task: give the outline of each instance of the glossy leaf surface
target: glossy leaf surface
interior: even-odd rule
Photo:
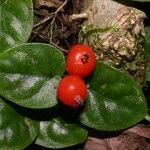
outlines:
[[[77,124],[71,122],[67,122],[67,121],[61,118],[55,117],[57,118],[54,118],[49,121],[44,121],[40,122],[40,131],[38,137],[36,141],[36,144],[46,147],[50,148],[54,148],[54,149],[58,148],[62,148],[72,146],[77,144],[82,143],[86,140],[87,136],[87,131],[83,129]]]
[[[81,114],[80,117],[80,121],[84,124],[92,128],[109,131],[118,130],[122,129],[127,128],[135,124],[141,120],[146,116],[147,111],[147,107],[146,103],[145,98],[141,90],[137,85],[135,81],[129,77],[118,70],[102,63],[98,63],[96,67],[95,71],[92,76],[89,80],[88,82],[89,86],[89,92],[88,96],[84,110]]]
[[[49,45],[43,44],[25,44],[8,50],[0,54],[0,94],[9,100],[20,105],[31,108],[48,108],[53,106],[57,104],[56,93],[56,89],[59,78],[63,73],[64,71],[64,58],[62,54],[56,49],[53,47]]]
[[[35,138],[36,138],[38,131],[38,123],[28,118],[24,117],[17,112],[13,107],[8,104],[0,97],[0,150],[16,150],[23,149],[32,143]]]
[[[32,0],[1,0],[0,3],[0,43],[0,53],[12,47],[14,47],[20,44],[27,42],[28,39],[30,35],[32,29],[33,19],[33,11]]]

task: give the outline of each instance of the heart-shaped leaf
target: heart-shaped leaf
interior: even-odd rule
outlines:
[[[77,124],[70,122],[67,121],[59,117],[55,117],[57,118],[54,118],[49,121],[41,121],[40,124],[40,129],[38,137],[36,141],[36,144],[46,147],[55,149],[68,147],[71,146],[82,143],[86,140],[87,136],[87,131],[83,129]]]
[[[32,108],[46,108],[51,107],[57,104],[56,93],[56,87],[58,82],[59,76],[63,75],[64,69],[64,58],[61,52],[58,51],[58,50],[51,46],[46,44],[38,44],[33,43],[35,44],[26,44],[7,50],[0,54],[0,94],[6,98],[7,99],[22,106]]]
[[[123,129],[131,126],[135,124],[139,121],[144,118],[147,113],[147,107],[145,99],[141,90],[136,84],[136,82],[125,74],[114,68],[109,66],[102,63],[98,63],[96,67],[95,71],[91,77],[88,81],[89,87],[89,92],[85,107],[83,113],[81,113],[80,117],[80,121],[84,124],[92,128],[98,129],[99,130],[103,130],[110,131]]]
[[[0,150],[16,150],[23,149],[32,143],[33,141],[37,136],[38,130],[38,126],[37,122],[34,121],[21,115],[13,108],[8,104],[0,97]]]
[[[14,47],[18,45],[27,41],[30,35],[32,29],[33,19],[33,11],[32,0],[17,0],[19,1],[13,0],[0,0],[0,40],[0,53],[3,51],[8,49],[9,48]]]

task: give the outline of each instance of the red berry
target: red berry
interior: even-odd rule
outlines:
[[[85,100],[87,93],[87,91],[86,86],[83,80],[77,76],[73,75],[69,75],[61,79],[58,85],[57,90],[57,96],[60,101],[64,104],[70,107],[76,108],[78,106],[83,104]]]
[[[81,77],[86,77],[90,75],[94,69],[95,65],[95,54],[93,50],[89,47],[86,45],[82,44],[78,44],[78,45],[73,46],[69,51],[66,62],[66,69],[69,74],[71,74]]]

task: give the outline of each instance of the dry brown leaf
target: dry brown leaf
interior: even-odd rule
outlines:
[[[142,137],[144,137],[150,139],[150,125],[144,125],[140,124],[134,127],[129,129],[129,131],[133,132],[133,133],[138,135]]]
[[[96,137],[89,137],[87,141],[84,146],[83,150],[150,150],[150,126],[148,125],[138,125],[125,131],[117,135],[112,135],[112,136],[108,138],[100,137],[102,136],[97,134]],[[97,138],[98,137],[100,138]]]

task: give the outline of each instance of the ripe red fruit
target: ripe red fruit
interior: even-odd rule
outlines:
[[[87,91],[86,86],[83,80],[77,76],[73,75],[69,75],[61,79],[58,85],[57,90],[57,96],[60,101],[64,104],[70,107],[76,108],[78,106],[83,104],[85,100],[87,93]]]
[[[93,50],[89,47],[86,45],[82,44],[78,44],[74,46],[69,50],[69,51],[66,62],[66,69],[69,74],[72,74],[78,76],[82,78],[82,77],[86,77],[90,75],[94,69],[95,65],[95,54]]]

